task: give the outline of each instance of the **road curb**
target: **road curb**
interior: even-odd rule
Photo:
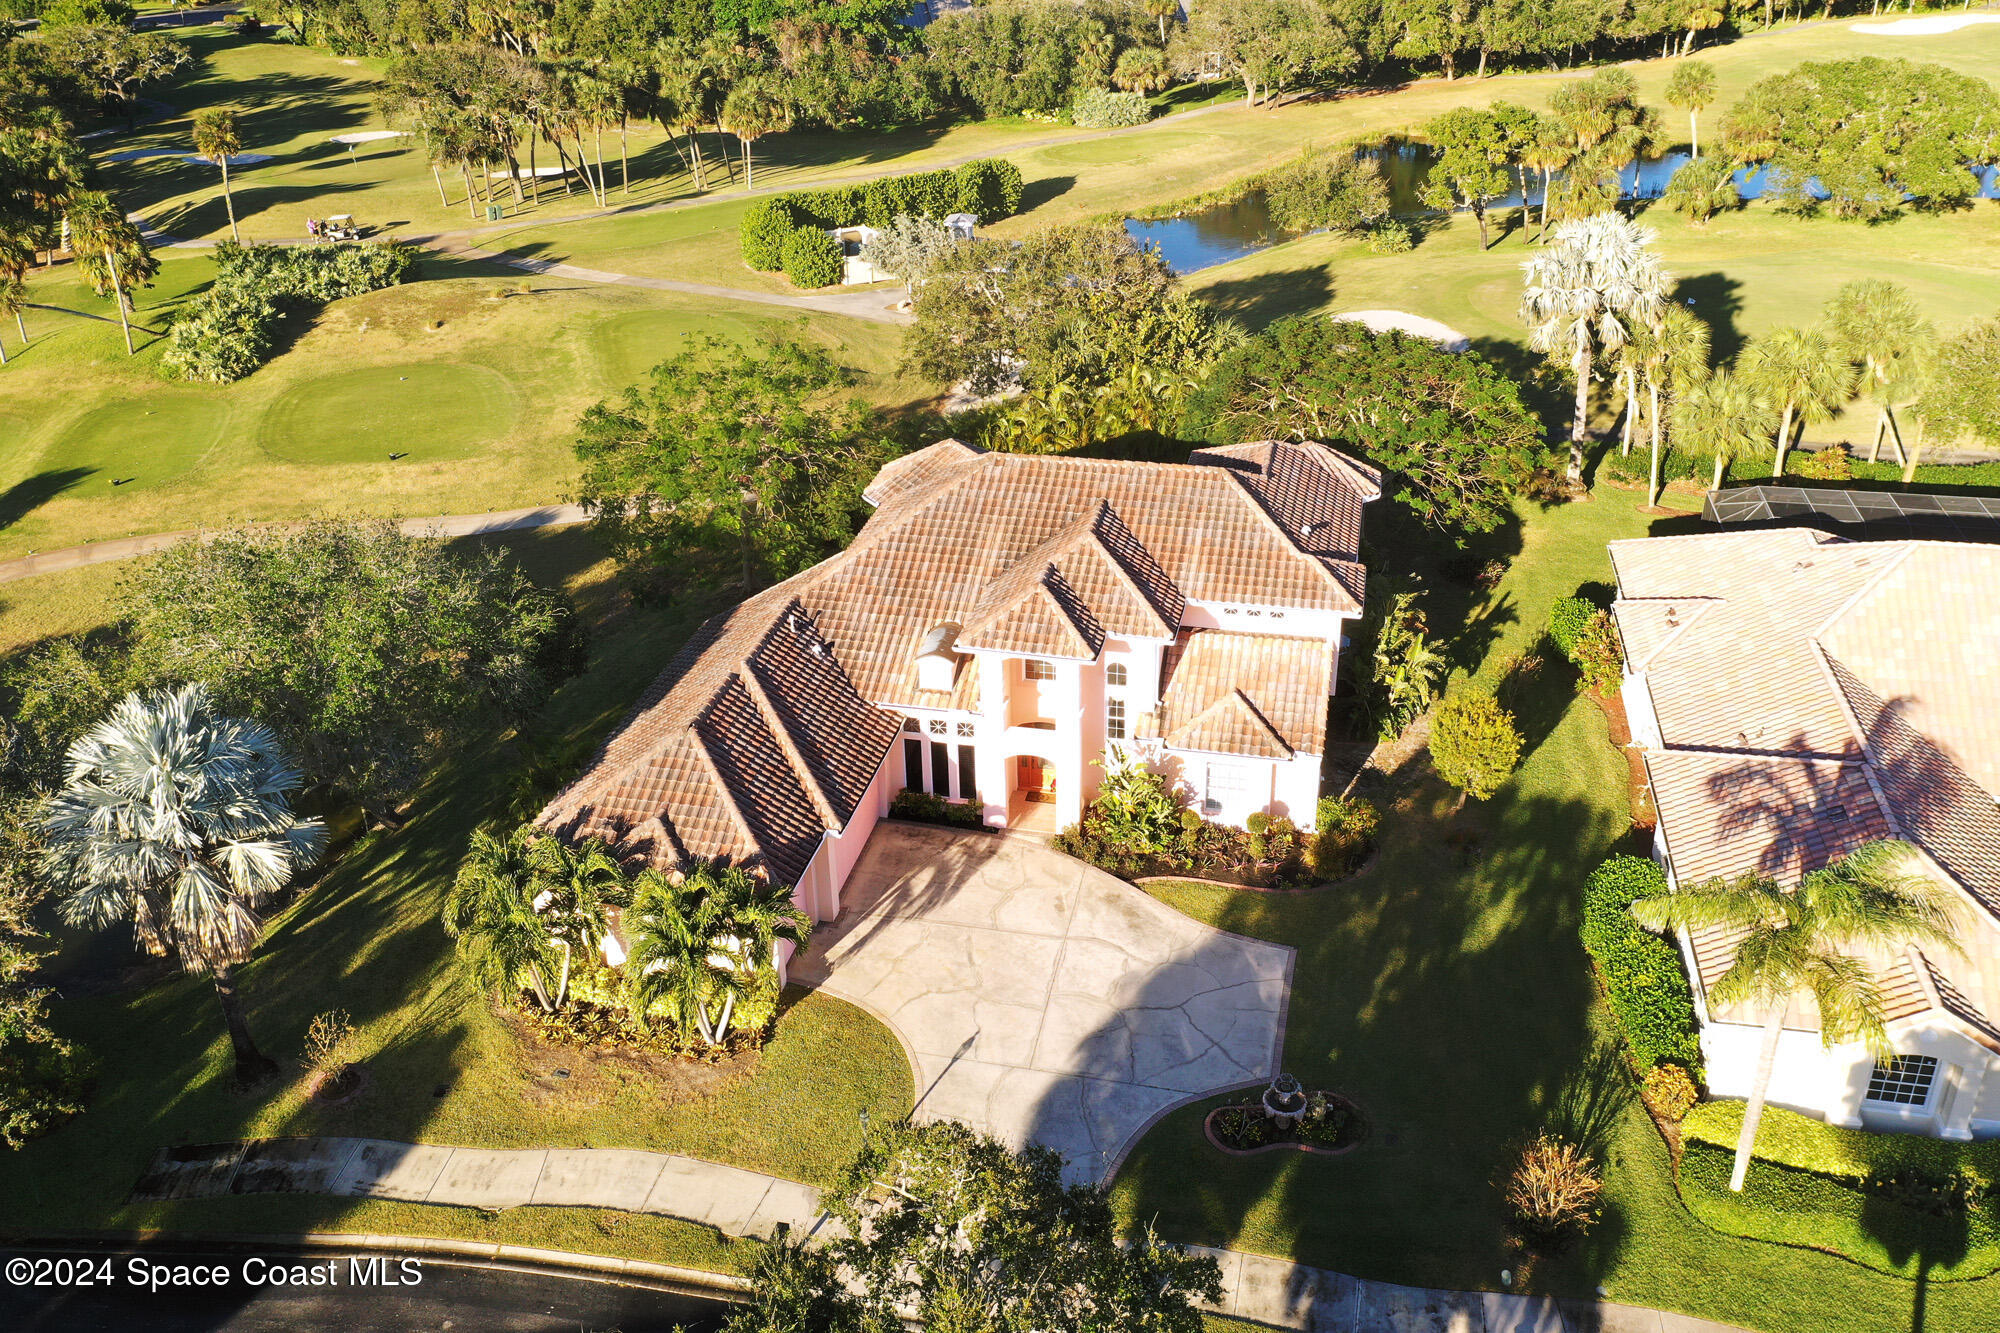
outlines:
[[[740,1302],[751,1289],[748,1278],[643,1260],[495,1242],[366,1233],[310,1233],[283,1235],[146,1230],[47,1233],[3,1242],[14,1249],[134,1246],[166,1244],[186,1247],[238,1249],[259,1248],[305,1251],[383,1251],[405,1255],[433,1256],[466,1265],[610,1282],[662,1291],[671,1294]]]

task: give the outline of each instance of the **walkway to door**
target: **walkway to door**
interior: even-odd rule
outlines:
[[[900,1035],[916,1069],[919,1118],[958,1118],[1013,1144],[1041,1142],[1065,1154],[1073,1179],[1104,1180],[1143,1130],[1168,1109],[1220,1090],[1265,1082],[1278,1070],[1294,950],[1220,932],[1177,913],[1124,882],[1026,838],[886,822],[878,825],[843,891],[843,914],[816,933],[808,951],[791,965],[792,979],[856,1003],[881,1017]]]

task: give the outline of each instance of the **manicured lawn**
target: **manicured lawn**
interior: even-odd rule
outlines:
[[[274,919],[243,983],[252,1027],[263,1047],[293,1071],[284,1081],[246,1097],[229,1090],[230,1054],[211,987],[183,976],[55,1005],[55,1022],[91,1052],[102,1073],[89,1111],[50,1137],[0,1159],[0,1225],[13,1230],[148,1227],[259,1232],[302,1226],[498,1237],[727,1267],[738,1261],[703,1231],[641,1218],[605,1219],[578,1209],[509,1215],[500,1231],[478,1213],[315,1198],[130,1205],[122,1201],[153,1152],[162,1145],[259,1136],[338,1134],[492,1146],[617,1146],[682,1152],[815,1183],[827,1182],[858,1146],[862,1110],[885,1124],[907,1113],[913,1098],[908,1062],[893,1034],[840,1000],[797,994],[769,1048],[710,1087],[688,1088],[627,1062],[522,1047],[487,1001],[464,986],[436,917],[468,834],[482,820],[507,817],[520,743],[500,736],[451,762],[423,793],[405,830],[366,836]],[[694,615],[629,608],[585,532],[568,530],[509,539],[538,577],[564,576],[602,631],[588,673],[564,687],[537,725],[538,744],[602,735],[683,640]],[[359,1028],[372,1084],[354,1103],[329,1109],[305,1101],[294,1061],[313,1015],[345,1008]]]
[[[1205,1145],[1199,1121],[1219,1099],[1170,1115],[1141,1142],[1115,1184],[1120,1210],[1177,1238],[1267,1253],[1373,1278],[1422,1285],[1498,1289],[1500,1270],[1521,1268],[1507,1244],[1497,1180],[1517,1143],[1546,1124],[1594,1132],[1607,1162],[1607,1217],[1584,1245],[1530,1275],[1535,1288],[1675,1309],[1763,1329],[1872,1332],[1906,1326],[1914,1288],[1836,1259],[1715,1235],[1689,1215],[1673,1189],[1666,1147],[1641,1109],[1577,1097],[1627,1083],[1607,1058],[1611,1039],[1576,934],[1580,880],[1626,831],[1625,767],[1594,704],[1571,698],[1567,675],[1551,665],[1540,685],[1509,691],[1530,747],[1519,774],[1491,802],[1460,809],[1434,779],[1394,787],[1381,852],[1364,873],[1321,894],[1281,897],[1191,885],[1155,886],[1161,900],[1217,926],[1298,948],[1285,1065],[1311,1086],[1333,1086],[1360,1103],[1373,1126],[1369,1143],[1349,1156],[1228,1159]],[[1488,688],[1541,636],[1550,603],[1586,582],[1609,580],[1604,542],[1649,531],[1629,494],[1599,488],[1594,501],[1528,515],[1518,534],[1489,543],[1515,563],[1492,594],[1433,603],[1433,626],[1467,625],[1448,651]],[[1990,1328],[2000,1316],[2000,1283],[1932,1287],[1926,1330]]]
[[[113,616],[112,604],[121,582],[130,575],[128,563],[111,562],[67,571],[0,583],[0,655],[47,637],[88,631],[108,622]]]
[[[788,332],[825,346],[857,375],[857,393],[889,407],[930,398],[930,390],[897,375],[898,330],[830,315],[790,316],[730,302],[576,283],[426,258],[416,282],[339,302],[289,328],[280,354],[243,381],[221,386],[169,382],[158,375],[159,328],[174,303],[212,278],[213,261],[197,252],[166,251],[158,284],[140,294],[140,356],[127,358],[110,306],[86,291],[66,265],[32,280],[30,312],[31,347],[0,372],[0,558],[136,533],[334,512],[373,515],[474,512],[547,503],[567,495],[576,476],[569,446],[576,422],[588,405],[637,382],[689,332],[707,332],[748,344]]]

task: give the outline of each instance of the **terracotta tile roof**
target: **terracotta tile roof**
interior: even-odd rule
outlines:
[[[1153,726],[1171,748],[1287,758],[1296,752],[1323,754],[1333,653],[1325,641],[1196,629],[1168,650],[1164,665],[1163,698]]]
[[[949,439],[888,464],[864,492],[879,508],[849,550],[707,622],[661,675],[581,777],[549,804],[538,821],[569,836],[602,836],[626,856],[666,866],[690,856],[727,857],[788,881],[802,872],[824,833],[846,826],[901,729],[901,707],[976,709],[978,676],[962,660],[950,691],[918,688],[917,650],[939,625],[960,625],[956,648],[1092,659],[1109,637],[1172,639],[1190,599],[1358,614],[1365,589],[1358,557],[1362,505],[1380,492],[1373,470],[1321,445],[1275,443],[1200,454],[1178,465],[991,454]],[[1323,752],[1330,650],[1325,642],[1222,635],[1194,654],[1176,699],[1190,720],[1224,700],[1190,737],[1245,753]],[[1224,649],[1235,638],[1266,646]]]
[[[1616,608],[1631,667],[1643,671],[1666,748],[1646,754],[1669,858],[1682,883],[1755,871],[1792,882],[1868,840],[1893,836],[1911,841],[1979,910],[1965,926],[1970,960],[1923,964],[1924,1012],[1945,1012],[1982,1042],[1996,1030],[1986,1015],[2000,1013],[2000,809],[1993,790],[2000,773],[2000,654],[2000,547],[1925,541],[1853,542],[1804,529],[1775,529],[1612,543],[1621,596]],[[1901,1010],[1917,1003],[1902,972],[1884,978]],[[1690,941],[1707,973],[1716,939]]]

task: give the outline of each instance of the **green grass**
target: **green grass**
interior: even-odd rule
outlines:
[[[128,358],[108,305],[83,289],[67,265],[33,278],[29,313],[33,343],[0,372],[7,421],[0,430],[0,558],[136,533],[302,517],[331,510],[354,515],[436,514],[522,507],[566,498],[577,476],[570,447],[576,422],[589,405],[637,382],[689,332],[711,332],[749,343],[789,332],[825,347],[857,376],[857,393],[893,408],[930,398],[930,390],[897,374],[898,330],[832,315],[770,313],[730,302],[541,278],[433,258],[422,261],[417,282],[333,303],[315,318],[286,326],[278,355],[246,379],[223,386],[171,383],[158,374],[162,319],[181,298],[210,281],[214,261],[198,253],[167,251],[156,287],[140,293],[140,355]]]
[[[1522,769],[1492,801],[1455,810],[1452,795],[1432,779],[1394,786],[1377,859],[1361,874],[1317,895],[1279,896],[1192,885],[1152,886],[1161,900],[1212,925],[1298,948],[1284,1065],[1312,1086],[1331,1086],[1355,1099],[1373,1126],[1367,1146],[1339,1159],[1292,1154],[1228,1160],[1205,1145],[1199,1123],[1216,1098],[1169,1115],[1142,1140],[1115,1183],[1120,1212],[1177,1238],[1287,1257],[1361,1276],[1419,1285],[1498,1289],[1501,1269],[1522,1269],[1507,1239],[1497,1180],[1518,1142],[1550,1122],[1594,1128],[1606,1166],[1607,1216],[1582,1246],[1530,1274],[1533,1288],[1582,1296],[1602,1286],[1615,1301],[1680,1310],[1756,1328],[1868,1332],[1907,1326],[1914,1288],[1836,1259],[1714,1234],[1689,1214],[1674,1189],[1666,1145],[1637,1104],[1577,1108],[1567,1092],[1629,1083],[1605,1057],[1614,1038],[1576,935],[1582,879],[1626,830],[1625,767],[1594,704],[1573,698],[1568,673],[1547,669],[1541,685],[1509,694],[1528,742]],[[1535,513],[1485,545],[1513,559],[1508,575],[1490,595],[1433,593],[1432,625],[1465,627],[1444,645],[1448,655],[1476,685],[1497,687],[1513,658],[1540,639],[1553,600],[1610,574],[1604,543],[1650,530],[1630,495],[1601,490],[1593,501]],[[1926,1330],[1990,1328],[2000,1316],[2000,1283],[1932,1288]]]
[[[0,583],[0,654],[11,652],[44,638],[87,631],[109,622],[115,615],[113,607],[119,585],[130,574],[129,562],[109,562],[82,568]]]
[[[230,1052],[210,986],[194,978],[172,975],[147,987],[56,1004],[54,1022],[92,1053],[101,1073],[89,1110],[54,1134],[0,1160],[0,1226],[14,1232],[136,1227],[253,1232],[299,1227],[496,1236],[479,1214],[333,1199],[127,1204],[124,1197],[159,1146],[260,1136],[338,1134],[500,1147],[628,1147],[680,1152],[823,1185],[858,1147],[862,1110],[886,1123],[907,1113],[913,1098],[909,1063],[893,1034],[856,1008],[826,997],[794,992],[774,1041],[712,1090],[679,1091],[632,1064],[557,1052],[538,1061],[461,979],[437,915],[467,835],[480,821],[506,816],[518,746],[499,734],[456,759],[419,796],[406,829],[363,837],[272,921],[242,986],[258,1041],[291,1070],[284,1080],[247,1097],[229,1090]],[[694,615],[630,609],[586,532],[563,530],[507,538],[538,578],[562,577],[601,626],[589,673],[564,686],[537,726],[550,743],[603,734],[684,638]],[[547,1230],[509,1214],[506,1237],[714,1266],[719,1252],[710,1234],[644,1219],[604,1220],[583,1210],[554,1210]],[[351,1013],[372,1075],[370,1090],[348,1106],[322,1107],[306,1102],[294,1059],[313,1015],[338,1007]],[[571,1079],[553,1077],[551,1062],[573,1069]]]

